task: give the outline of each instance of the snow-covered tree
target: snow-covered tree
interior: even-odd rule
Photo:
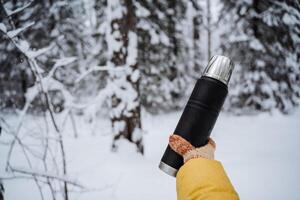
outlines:
[[[142,103],[149,111],[154,112],[161,110],[167,110],[179,108],[183,106],[183,100],[186,95],[187,88],[192,80],[193,72],[194,68],[199,68],[199,61],[200,55],[198,55],[197,47],[193,46],[198,42],[199,37],[198,33],[199,23],[201,23],[200,10],[198,4],[193,1],[166,1],[138,1],[140,7],[138,24],[139,48],[139,54],[138,58],[142,74],[141,85],[141,93]]]
[[[141,104],[151,111],[155,111],[163,109],[167,110],[181,107],[183,104],[182,100],[192,79],[193,71],[199,67],[199,59],[194,59],[199,57],[198,50],[194,51],[195,45],[199,40],[199,28],[201,21],[200,8],[197,2],[167,1],[113,1],[95,1],[95,11],[97,15],[99,33],[105,35],[105,48],[107,48],[106,55],[107,60],[106,67],[117,70],[109,70],[106,90],[109,90],[108,94],[112,100],[110,105],[111,113],[111,118],[115,141],[122,137],[126,138],[130,141],[137,144],[139,151],[142,151],[142,143],[140,115]],[[192,15],[186,11],[188,7],[193,11]],[[117,142],[114,142],[112,147],[117,148]],[[188,27],[193,31],[187,32]]]
[[[109,71],[109,79],[106,87],[109,89],[110,105],[110,116],[114,135],[113,148],[115,151],[118,147],[117,140],[123,137],[136,144],[139,152],[143,153],[143,145],[141,125],[141,111],[139,87],[140,72],[138,63],[137,62],[138,40],[136,28],[137,19],[136,18],[136,9],[133,0],[109,0],[107,3],[106,15],[107,19],[106,34],[105,34],[108,52],[107,68],[108,67],[113,69]]]
[[[26,2],[8,1],[3,1],[3,5],[10,10],[21,7],[27,7],[27,12],[20,12],[12,18],[4,15],[4,24],[9,25],[9,20],[13,20],[18,26],[26,25],[28,21],[35,21],[30,30],[22,33],[33,49],[39,49],[41,45],[50,49],[37,58],[40,67],[46,72],[50,71],[57,57],[64,57],[77,56],[75,60],[67,66],[63,66],[56,70],[54,75],[55,79],[63,83],[66,88],[82,102],[95,97],[94,101],[84,108],[83,113],[88,115],[89,121],[95,122],[95,118],[102,105],[108,105],[114,134],[113,148],[117,147],[117,140],[123,137],[136,144],[139,151],[143,153],[142,131],[140,114],[142,105],[151,111],[166,110],[183,107],[183,100],[191,84],[196,76],[194,72],[199,72],[200,66],[200,39],[199,31],[202,21],[201,10],[198,1],[160,1],[114,0],[110,1],[102,0],[86,1],[82,0],[66,1],[30,1]],[[0,45],[0,50],[4,51],[2,60],[13,75],[22,69],[26,69],[25,78],[16,77],[16,82],[21,83],[24,78],[24,84],[19,87],[25,91],[12,91],[19,95],[23,103],[17,104],[22,107],[27,89],[35,81],[34,76],[27,66],[26,60],[18,52],[13,45],[7,43],[15,53],[11,51],[4,45]],[[66,98],[58,91],[51,91],[55,111],[62,111],[65,107]],[[42,99],[37,99],[34,108],[40,107],[45,110]],[[8,55],[16,59],[17,65],[14,65],[13,59],[6,59]],[[108,104],[103,104],[107,98],[111,99]],[[8,74],[7,70],[2,74]],[[11,78],[7,82],[12,83]]]
[[[112,100],[110,104],[112,127],[115,135],[114,140],[113,147],[117,148],[117,140],[122,137],[126,138],[130,141],[137,144],[138,149],[142,152],[142,143],[140,115],[141,105],[152,111],[163,109],[167,110],[181,107],[183,104],[182,100],[185,96],[195,70],[199,68],[199,59],[198,50],[194,51],[195,45],[199,40],[199,28],[201,21],[201,10],[197,2],[167,1],[117,1],[95,1],[95,10],[97,17],[97,24],[99,33],[105,35],[104,44],[107,49],[106,56],[107,61],[106,66],[109,69],[107,83],[105,88],[110,92],[106,93]],[[188,6],[192,12],[192,16],[188,11]],[[188,28],[193,31],[187,31]]]
[[[300,27],[300,5],[299,1],[287,0],[289,1],[271,0],[262,1],[256,0],[224,0],[222,12],[221,16],[224,23],[229,25],[228,29],[223,36],[223,52],[234,60],[236,64],[236,68],[232,83],[234,89],[231,94],[230,99],[230,108],[238,108],[244,110],[258,110],[267,111],[276,108],[285,113],[299,103],[300,91],[300,67],[299,63],[300,59]]]

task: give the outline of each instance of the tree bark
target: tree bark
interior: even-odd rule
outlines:
[[[112,148],[115,152],[118,146],[117,142],[120,138],[124,138],[131,142],[136,144],[137,148],[137,151],[143,154],[143,142],[141,132],[142,125],[141,124],[141,112],[139,86],[139,75],[137,59],[137,48],[136,21],[135,8],[132,0],[119,0],[119,5],[110,5],[109,9],[114,10],[113,6],[121,6],[127,12],[122,12],[122,17],[111,19],[110,30],[112,39],[121,44],[119,48],[112,47],[113,49],[110,61],[110,64],[114,67],[124,68],[121,75],[113,72],[110,75],[111,82],[119,87],[111,96],[111,110],[112,108],[111,119],[112,127],[114,131],[114,135]],[[124,95],[129,95],[129,97],[124,99]],[[135,135],[139,132],[139,136]],[[138,76],[134,76],[135,73]]]
[[[194,69],[195,71],[200,73],[201,71],[201,65],[199,59],[200,61],[199,55],[200,57],[200,47],[199,49],[200,41],[200,26],[202,22],[202,17],[200,13],[201,11],[200,6],[199,6],[197,1],[192,1],[192,4],[195,11],[195,15],[193,17],[193,43],[194,53],[193,57],[194,65]]]
[[[208,0],[206,1],[207,11],[207,55],[208,63],[211,57],[211,11],[210,0]]]

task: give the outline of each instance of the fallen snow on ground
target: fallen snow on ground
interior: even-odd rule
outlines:
[[[82,193],[72,193],[71,199],[80,200],[165,200],[176,199],[175,180],[158,169],[158,164],[167,144],[168,137],[173,131],[180,116],[179,112],[155,116],[145,114],[143,118],[144,129],[148,132],[145,136],[145,156],[136,153],[134,146],[125,141],[121,141],[120,147],[117,153],[110,152],[111,139],[109,132],[110,125],[108,119],[99,119],[95,135],[91,135],[89,131],[85,131],[85,126],[80,126],[79,138],[73,138],[71,132],[65,139],[67,150],[69,176],[78,180],[91,189]],[[213,137],[217,143],[216,158],[222,162],[242,200],[280,200],[284,199],[295,200],[300,199],[300,150],[299,146],[300,136],[300,108],[295,113],[289,116],[278,114],[263,114],[256,116],[233,116],[225,114],[221,114],[213,131]],[[33,182],[29,180],[18,180],[4,181],[5,190],[5,200],[18,200],[25,199],[36,200],[40,199],[39,195]],[[4,174],[4,160],[7,150],[0,146],[0,176]],[[14,161],[22,166],[22,159]]]

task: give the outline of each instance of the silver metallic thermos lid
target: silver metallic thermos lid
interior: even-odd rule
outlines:
[[[205,69],[202,76],[210,77],[218,80],[222,82],[227,85],[230,79],[234,66],[233,62],[227,57],[220,55],[215,55],[210,59],[209,63]]]

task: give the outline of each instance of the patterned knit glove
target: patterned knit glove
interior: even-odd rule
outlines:
[[[191,159],[200,157],[212,160],[214,160],[214,153],[216,148],[216,144],[210,137],[207,144],[201,147],[197,148],[196,148],[186,140],[180,136],[174,134],[169,137],[169,144],[172,149],[179,154],[184,157],[184,163]]]

